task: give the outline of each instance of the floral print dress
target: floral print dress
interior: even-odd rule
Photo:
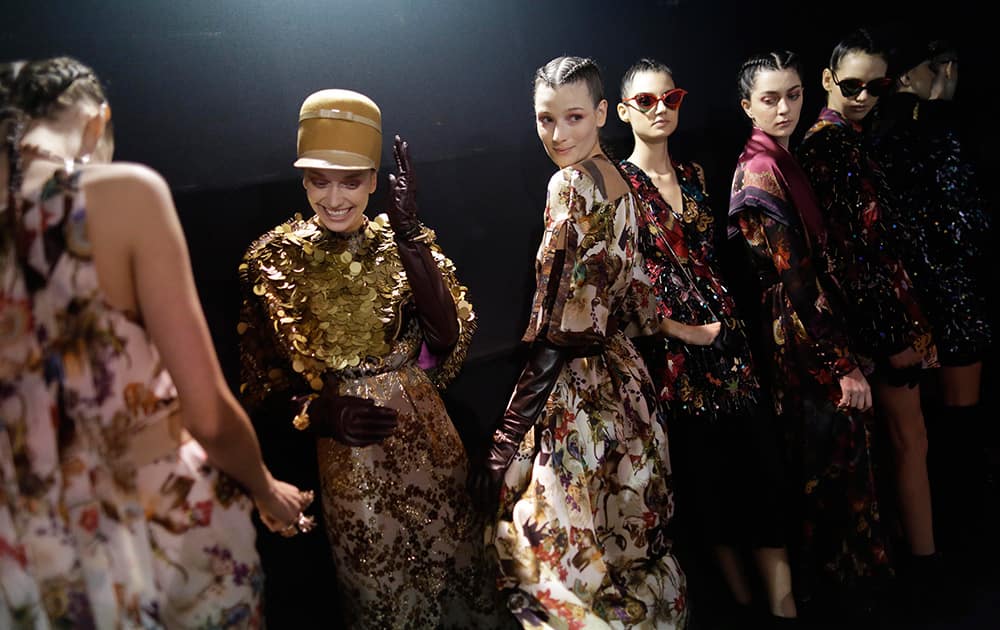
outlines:
[[[263,580],[254,544],[255,534],[250,518],[252,503],[233,482],[208,465],[202,448],[181,431],[175,389],[148,334],[134,317],[109,307],[101,294],[86,232],[86,207],[77,174],[58,173],[23,207],[22,260],[13,247],[4,252],[0,404],[0,628],[250,628],[260,625],[259,595]]]
[[[786,456],[795,488],[793,497],[797,534],[790,551],[796,570],[796,595],[806,601],[830,584],[839,588],[877,587],[891,573],[875,486],[870,449],[870,415],[838,408],[841,392],[838,380],[859,366],[849,344],[843,305],[835,286],[824,273],[825,263],[815,248],[794,199],[813,199],[806,178],[789,154],[762,131],[755,129],[736,167],[730,199],[731,235],[743,235],[761,287],[762,332],[768,341],[773,384],[772,393],[786,447]]]
[[[598,156],[556,172],[549,184],[545,216],[546,230],[537,255],[537,288],[525,342],[543,341],[568,349],[591,349],[566,363],[533,430],[527,432],[503,480],[498,521],[488,537],[499,557],[502,587],[509,590],[508,605],[525,628],[680,628],[687,622],[686,579],[672,553],[666,530],[673,508],[667,440],[657,418],[657,397],[644,364],[624,332],[627,327],[649,333],[655,320],[655,304],[637,252],[636,200],[614,165]]]
[[[755,404],[760,387],[753,373],[749,346],[733,300],[714,265],[714,221],[705,190],[704,174],[698,164],[674,163],[684,208],[673,209],[663,198],[647,174],[632,162],[624,161],[620,166],[644,204],[639,214],[639,242],[646,270],[656,290],[658,311],[661,318],[670,318],[685,324],[698,325],[721,321],[726,328],[726,335],[734,341],[723,351],[710,346],[692,346],[673,338],[665,338],[651,354],[650,367],[658,386],[664,410],[707,419],[750,412]]]

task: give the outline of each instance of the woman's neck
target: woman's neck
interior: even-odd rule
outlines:
[[[73,130],[60,128],[57,124],[52,124],[45,121],[34,125],[25,133],[21,140],[22,153],[26,159],[40,158],[51,161],[64,161],[77,159],[81,151],[82,134],[73,132]]]
[[[636,136],[634,149],[628,160],[650,175],[673,175],[674,171],[669,155],[667,139],[663,138],[662,142],[648,143]]]

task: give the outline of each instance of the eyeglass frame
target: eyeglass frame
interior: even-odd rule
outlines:
[[[631,97],[621,100],[627,106],[631,106],[643,113],[647,113],[656,109],[657,103],[662,102],[666,108],[672,111],[677,111],[680,107],[684,98],[689,92],[683,88],[675,87],[658,96],[650,92],[641,92]],[[627,102],[644,96],[653,97],[654,101],[647,109],[642,109],[637,102],[635,105]],[[680,94],[676,105],[672,106],[665,100],[675,94]]]
[[[866,82],[859,79],[849,78],[842,81],[838,79],[835,70],[830,69],[832,79],[844,98],[856,98],[864,91],[868,91],[869,96],[876,98],[887,95],[891,93],[891,89],[895,82],[891,77],[885,76]],[[860,84],[858,90],[852,94],[847,94],[842,86],[843,81],[858,81]],[[869,85],[875,82],[885,82],[885,94],[875,94],[869,89]]]

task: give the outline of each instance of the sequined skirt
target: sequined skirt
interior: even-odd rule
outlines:
[[[331,439],[320,439],[317,446],[324,512],[348,628],[480,628],[507,627],[508,615],[500,610],[491,569],[483,558],[482,523],[471,509],[466,489],[467,465],[466,452],[437,391],[421,368],[409,363],[396,370],[345,381],[340,393],[364,397],[400,412],[397,431],[379,445],[362,448],[349,447]]]

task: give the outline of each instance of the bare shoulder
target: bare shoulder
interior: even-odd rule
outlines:
[[[116,194],[122,194],[143,195],[151,197],[169,195],[169,187],[163,177],[155,170],[142,164],[123,162],[117,162],[108,164],[89,166],[84,172],[83,184],[89,192],[95,192],[100,193],[114,190]]]
[[[90,166],[84,170],[82,186],[87,196],[89,210],[111,214],[118,212],[140,213],[146,216],[153,214],[170,214],[174,213],[172,198],[168,184],[160,174],[151,168],[142,164],[123,162]]]

